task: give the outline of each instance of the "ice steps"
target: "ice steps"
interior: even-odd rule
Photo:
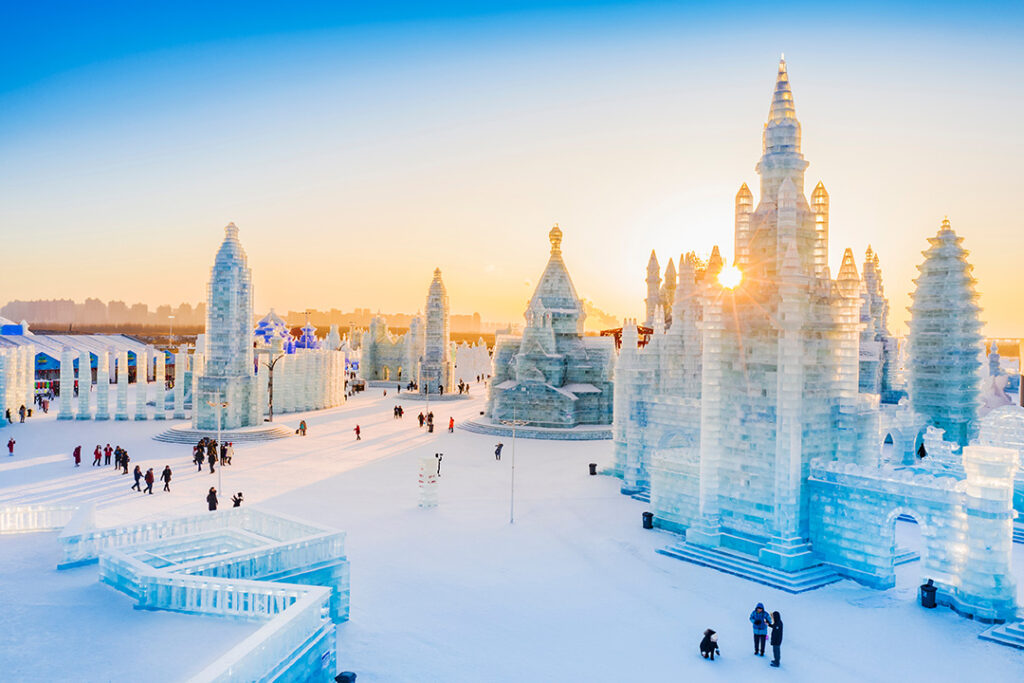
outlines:
[[[894,558],[894,566],[898,566],[915,561],[920,560],[920,555],[918,552],[905,548],[897,548]]]
[[[994,626],[979,634],[980,639],[1020,649],[1024,649],[1024,621],[1015,621]]]
[[[791,593],[802,593],[842,580],[841,576],[824,565],[819,565],[795,572],[787,572],[768,567],[758,562],[751,556],[723,549],[714,549],[687,543],[685,541],[657,550],[658,553],[710,568],[782,590]]]
[[[635,500],[647,503],[650,503],[650,491],[641,491],[630,495]]]
[[[1024,544],[1024,524],[1018,523],[1013,524],[1013,542],[1015,543]]]

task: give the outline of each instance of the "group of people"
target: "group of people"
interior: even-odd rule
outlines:
[[[779,611],[773,611],[770,615],[765,609],[763,603],[758,603],[749,617],[753,629],[754,651],[755,656],[764,656],[766,641],[769,641],[772,648],[773,658],[770,665],[779,668],[781,660],[781,646],[783,639],[783,622]],[[716,654],[721,655],[718,645],[717,633],[710,628],[705,630],[699,646],[700,652],[703,658],[713,661]],[[771,630],[770,639],[768,634]]]
[[[19,422],[23,424],[26,420],[26,417],[31,417],[32,411],[23,404],[18,409]],[[7,408],[5,411],[5,418],[8,424],[13,424],[14,420],[12,414],[11,409]]]
[[[393,415],[394,419],[400,419],[404,417],[404,408],[400,405],[395,405],[393,411]]]
[[[143,475],[140,465],[136,465],[134,469],[134,483],[131,489],[144,493],[153,494],[153,487],[155,480],[153,468],[149,468]],[[172,476],[172,472],[168,464],[166,465],[160,476],[160,480],[164,482],[163,491],[170,492],[170,483]],[[144,490],[140,484],[144,481],[146,485]]]
[[[225,442],[218,445],[217,441],[208,437],[203,437],[193,448],[193,461],[197,466],[197,472],[201,472],[203,467],[204,462],[209,464],[209,473],[214,473],[215,469],[215,464],[219,463],[222,466],[231,464],[233,456],[233,442]]]
[[[216,511],[219,504],[217,492],[215,487],[210,487],[206,500],[210,511]],[[243,500],[243,492],[238,492],[237,494],[233,495],[231,499],[234,507],[240,507]]]

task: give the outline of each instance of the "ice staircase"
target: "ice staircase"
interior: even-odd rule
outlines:
[[[841,576],[824,565],[818,565],[796,572],[786,572],[763,565],[750,555],[722,548],[710,548],[692,544],[683,541],[658,550],[658,553],[710,568],[782,590],[789,593],[802,593],[842,580]]]
[[[649,490],[638,491],[630,496],[635,500],[647,503],[650,503],[650,494]]]
[[[1024,523],[1016,522],[1013,526],[1013,542],[1015,543],[1024,544]]]
[[[920,560],[920,555],[918,552],[905,548],[897,548],[894,557],[894,566],[898,566],[915,561]]]
[[[997,625],[990,628],[979,635],[980,639],[1020,649],[1024,649],[1024,621],[1016,621]]]

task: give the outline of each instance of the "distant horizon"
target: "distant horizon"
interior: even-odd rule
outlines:
[[[547,256],[547,231],[557,222],[564,232],[564,258],[579,294],[618,320],[642,317],[646,258],[656,248],[662,267],[689,250],[706,257],[715,244],[731,264],[734,194],[744,181],[757,193],[756,164],[779,53],[786,52],[808,168],[806,193],[820,178],[831,195],[829,265],[836,274],[845,247],[853,248],[859,270],[869,244],[879,256],[893,333],[903,334],[920,255],[946,215],[970,252],[987,336],[1024,338],[1024,316],[1019,315],[1017,254],[1024,253],[1024,215],[1013,205],[1024,144],[1018,123],[1024,119],[1024,7],[1020,3],[823,6],[819,4],[546,2],[369,7],[322,3],[286,10],[260,1],[203,8],[138,6],[121,2],[100,13],[69,3],[13,6],[0,33],[0,160],[0,224],[6,228],[0,297],[43,300],[86,290],[105,300],[202,300],[223,226],[234,220],[249,258],[258,310],[330,309],[355,300],[376,311],[421,309],[434,267],[442,269],[453,309],[478,311],[487,320],[519,322]]]

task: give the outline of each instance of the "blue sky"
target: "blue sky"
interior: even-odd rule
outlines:
[[[1024,230],[1015,202],[1024,113],[1022,5],[863,5],[712,3],[448,3],[436,6],[250,2],[139,7],[134,3],[7,3],[0,31],[0,222],[7,235],[0,299],[95,296],[158,303],[200,299],[223,224],[235,220],[253,265],[259,307],[364,307],[412,311],[420,308],[435,265],[443,268],[455,311],[519,320],[532,281],[543,267],[549,224],[561,222],[567,259],[580,293],[617,315],[637,315],[643,295],[643,270],[651,247],[667,258],[718,244],[731,255],[732,196],[742,181],[752,186],[778,53],[787,52],[811,183],[824,180],[833,201],[831,260],[837,264],[845,246],[878,250],[898,324],[921,250],[947,213],[971,250],[992,334],[1024,334],[1011,300],[1018,276],[1008,253],[1021,253]],[[89,260],[116,262],[120,277],[111,278]],[[33,277],[45,262],[52,276]]]

